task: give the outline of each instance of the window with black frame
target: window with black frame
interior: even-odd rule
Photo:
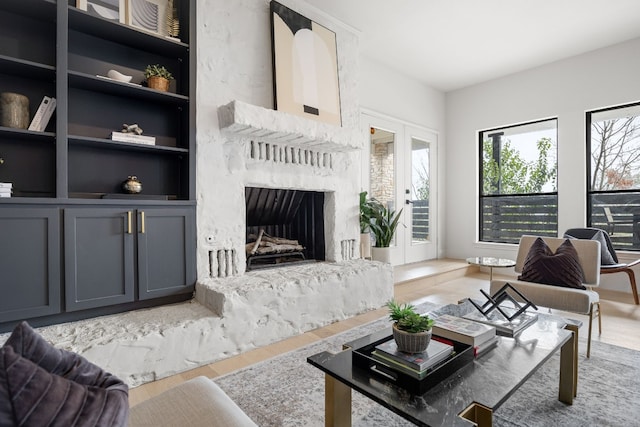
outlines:
[[[614,248],[624,250],[640,250],[640,102],[636,103],[588,112],[586,116],[587,147],[590,157],[587,166],[588,173],[587,204],[587,225],[604,229],[610,234]]]
[[[479,224],[479,240],[484,242],[517,243],[523,234],[557,237],[558,229],[557,162],[557,119],[547,119],[538,121],[480,131],[479,136],[480,153]]]

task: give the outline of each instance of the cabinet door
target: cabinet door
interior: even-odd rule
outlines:
[[[2,279],[0,283],[0,322],[10,321],[60,313],[60,229],[59,210],[55,208],[29,208],[4,206],[0,211],[0,270]]]
[[[189,292],[193,291],[196,279],[195,258],[195,213],[193,208],[154,208],[139,210],[138,215],[138,266],[139,296],[141,300]]]
[[[64,223],[66,312],[129,302],[134,301],[134,228],[133,211],[125,208],[69,208],[64,211]]]

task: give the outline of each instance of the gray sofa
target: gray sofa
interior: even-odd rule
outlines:
[[[184,426],[195,427],[258,427],[255,423],[232,401],[221,388],[208,378],[200,376],[180,384],[150,399],[140,403],[130,408],[130,427],[164,427]]]

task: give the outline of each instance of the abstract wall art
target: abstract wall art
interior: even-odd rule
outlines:
[[[118,22],[125,23],[125,0],[76,0],[76,7],[87,12],[92,15],[106,19],[113,20]]]
[[[167,12],[168,0],[127,0],[127,24],[149,32],[164,36],[168,35],[167,24]]]
[[[285,112],[336,125],[341,126],[340,96],[338,75],[336,33],[275,1],[270,1],[271,14],[272,46],[274,85],[274,101],[276,110]]]

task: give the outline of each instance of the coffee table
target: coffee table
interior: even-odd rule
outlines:
[[[375,342],[391,334],[391,328],[387,328],[344,345],[344,350],[338,353],[322,352],[309,357],[307,361],[325,373],[325,426],[351,426],[351,390],[355,390],[419,426],[472,426],[474,422],[479,426],[491,426],[494,412],[538,369],[560,350],[559,393],[558,400],[571,405],[577,391],[577,330],[579,322],[566,320],[558,316],[538,313],[538,320],[514,338],[501,337],[497,347],[456,371],[423,394],[415,396],[393,380],[377,373],[365,366],[353,362],[353,350]],[[457,306],[446,306],[449,313]]]
[[[514,260],[502,258],[488,257],[484,257],[471,257],[466,259],[466,262],[473,265],[477,265],[483,267],[489,267],[490,271],[490,281],[492,281],[493,275],[493,268],[506,268],[513,267],[517,264]]]

